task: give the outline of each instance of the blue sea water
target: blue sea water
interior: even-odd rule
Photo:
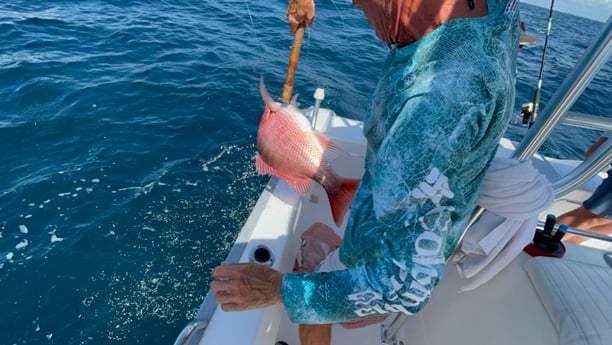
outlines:
[[[287,1],[148,1],[137,0],[37,1],[16,0],[0,3],[0,258],[0,344],[171,344],[184,324],[193,317],[208,288],[210,269],[223,260],[267,179],[256,174],[253,163],[256,130],[263,107],[258,90],[258,78],[264,74],[270,92],[280,94],[292,41],[284,13]],[[346,1],[318,2],[316,25],[306,33],[294,88],[306,106],[315,87],[326,87],[326,98],[323,105],[349,117],[361,119],[388,49],[377,41],[363,16]],[[541,110],[603,23],[556,12],[546,60]],[[523,4],[523,18],[530,32],[541,40],[522,50],[519,60],[517,114],[521,103],[533,99],[548,16],[546,9]],[[542,151],[558,158],[579,158],[599,132],[565,127],[557,130]],[[609,116],[611,67],[609,62],[571,110]],[[526,129],[510,123],[507,136],[519,141]]]

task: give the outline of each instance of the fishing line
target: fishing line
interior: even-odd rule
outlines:
[[[340,18],[342,25],[343,27],[345,24],[344,19],[342,13],[334,0],[331,0],[331,2],[335,9],[337,13]]]
[[[251,25],[254,29],[254,24],[252,16],[249,5],[248,6],[248,1],[246,0],[244,0],[245,5],[246,3],[247,10],[251,24]]]

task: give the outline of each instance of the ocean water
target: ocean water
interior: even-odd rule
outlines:
[[[193,317],[208,289],[210,270],[224,259],[267,179],[254,171],[255,135],[263,106],[258,91],[258,78],[264,75],[270,93],[280,94],[292,41],[284,13],[286,1],[148,1],[137,0],[35,1],[15,0],[0,3],[0,244],[0,344],[171,344],[185,323]],[[294,88],[303,105],[310,105],[314,87],[326,87],[324,105],[348,117],[361,119],[388,49],[376,40],[361,12],[352,8],[349,1],[318,2],[316,25],[306,32]],[[556,12],[546,62],[541,110],[602,23]],[[522,50],[519,61],[517,114],[521,103],[533,99],[549,10],[523,4],[523,18],[531,34],[541,37],[540,41]],[[542,151],[558,158],[579,158],[599,132],[566,127],[557,130]],[[609,62],[571,110],[609,116],[611,66]],[[510,123],[507,136],[519,141],[527,128]]]

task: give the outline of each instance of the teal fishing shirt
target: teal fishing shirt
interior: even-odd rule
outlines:
[[[514,105],[516,60],[519,44],[519,16],[516,1],[488,0],[488,16],[477,18],[463,18],[451,20],[415,43],[401,48],[392,48],[372,100],[371,108],[364,123],[364,133],[367,139],[366,170],[354,200],[340,250],[340,259],[347,269],[329,272],[285,274],[282,287],[282,299],[291,321],[298,323],[334,323],[397,312],[409,314],[417,312],[427,303],[433,289],[441,279],[447,258],[452,254],[475,206],[479,187],[507,124]]]

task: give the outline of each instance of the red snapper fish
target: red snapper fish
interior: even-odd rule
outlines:
[[[273,101],[266,89],[263,78],[260,78],[260,92],[265,104],[265,109],[260,122],[257,135],[258,154],[256,156],[256,168],[258,173],[276,176],[288,183],[297,193],[304,194],[309,190],[310,184],[313,180],[320,184],[326,192],[329,200],[333,219],[338,227],[342,222],[345,214],[350,206],[359,183],[359,179],[350,179],[339,177],[324,156],[324,152],[328,149],[337,149],[329,139],[322,134],[314,131],[306,117],[292,104],[282,105]]]

